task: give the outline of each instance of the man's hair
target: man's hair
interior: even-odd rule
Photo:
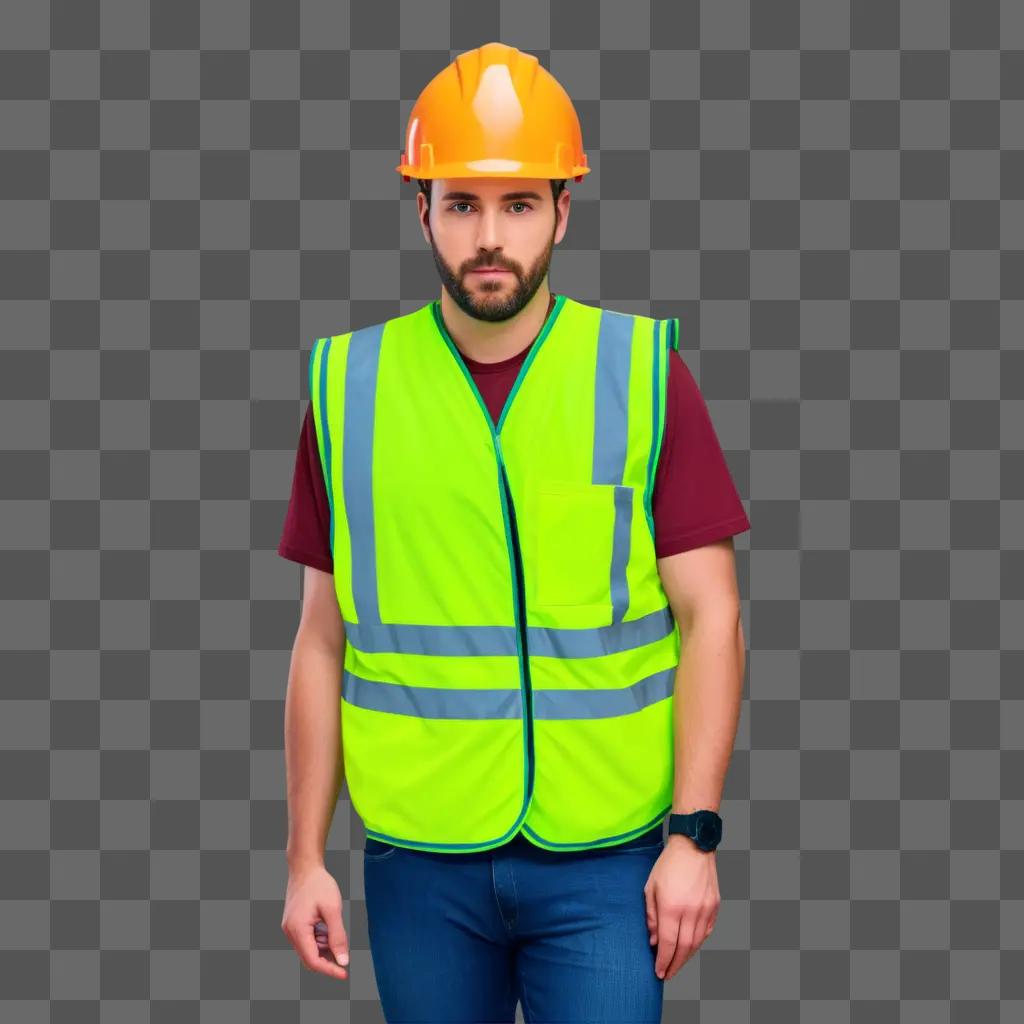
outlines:
[[[423,179],[417,179],[419,186],[419,191],[424,193],[428,212],[429,212],[431,197],[431,180]],[[556,205],[559,195],[566,185],[566,179],[555,179],[550,181],[553,199]]]

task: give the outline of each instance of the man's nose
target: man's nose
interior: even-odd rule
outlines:
[[[493,250],[501,245],[499,211],[490,211],[484,211],[478,219],[478,230],[477,245],[480,250]]]

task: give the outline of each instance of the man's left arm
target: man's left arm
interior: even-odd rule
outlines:
[[[681,647],[674,692],[675,764],[672,813],[690,813],[701,808],[718,811],[725,778],[733,750],[741,708],[745,663],[745,647],[732,538],[725,540],[658,560],[659,573],[673,614],[680,627]],[[668,841],[692,845],[692,841],[683,835],[670,835]]]
[[[699,809],[719,810],[725,777],[732,754],[741,709],[746,657],[732,538],[727,539],[657,560],[658,568],[671,610],[680,627],[681,645],[674,692],[674,745],[675,760],[672,813],[690,813]],[[661,977],[670,978],[696,951],[713,928],[720,900],[714,852],[700,851],[689,837],[671,833],[645,887],[651,942],[659,944],[655,968]]]

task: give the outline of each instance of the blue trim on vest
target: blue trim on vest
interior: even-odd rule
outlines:
[[[518,719],[522,717],[521,690],[489,688],[451,688],[376,681],[357,675],[345,669],[342,678],[342,698],[351,704],[366,709],[428,719],[457,719],[480,720]],[[629,686],[595,690],[584,688],[534,691],[533,717],[550,720],[611,718],[635,713],[672,695],[677,668],[671,667],[659,671]]]
[[[551,689],[534,692],[538,717],[546,719],[592,719],[618,717],[638,712],[673,695],[676,665],[654,673],[628,686],[594,690],[584,688],[572,689]]]
[[[624,477],[627,448],[628,424],[628,390],[630,373],[632,338],[635,322],[635,316],[602,309],[600,318],[595,375],[593,458],[592,484],[621,484]]]
[[[614,502],[613,546],[610,570],[610,588],[613,624],[621,622],[629,606],[629,589],[626,571],[630,552],[632,513],[632,488],[623,486],[627,449],[629,417],[629,385],[632,354],[632,341],[636,323],[636,316],[602,308],[600,317],[595,374],[594,428],[592,484],[615,485]]]
[[[534,626],[528,627],[531,649],[535,654],[563,658],[590,658],[623,651],[652,643],[673,632],[675,623],[670,606],[666,605],[660,609],[636,619],[588,629],[557,628]]]
[[[343,489],[346,513],[350,526],[350,534],[364,539],[361,543],[351,545],[353,600],[357,618],[363,624],[380,624],[373,496],[373,444],[378,371],[384,322],[354,331],[348,348],[345,388],[343,455]]]
[[[515,656],[518,652],[515,626],[430,625],[424,624],[345,622],[346,635],[357,649],[366,653],[386,653],[449,656]]]
[[[506,720],[522,718],[522,689],[474,688],[458,688],[412,685],[404,683],[382,682],[357,675],[346,669],[342,675],[342,698],[351,705],[366,709],[426,719]]]
[[[522,830],[527,837],[535,840],[536,844],[544,848],[562,851],[581,850],[588,849],[609,844],[610,840],[614,842],[626,841],[639,835],[662,822],[671,809],[671,801],[649,821],[639,828],[583,844],[559,843],[543,839],[537,832],[525,824]]]
[[[453,656],[491,656],[514,655],[518,653],[516,626],[424,625],[392,623],[359,623],[346,621],[345,626],[346,635],[356,649],[369,653],[390,653]],[[620,652],[655,642],[672,632],[674,624],[670,606],[666,606],[636,619],[593,628],[566,628],[527,626],[528,649],[538,655],[562,658],[590,658]]]
[[[662,822],[671,809],[671,802],[645,824],[628,832],[616,834],[583,844],[559,843],[546,840],[528,826],[515,827],[501,839],[483,844],[439,844],[423,843],[401,839],[388,833],[367,829],[365,836],[403,848],[431,852],[450,852],[459,853],[491,850],[505,845],[511,835],[522,833],[535,845],[543,849],[558,851],[586,850],[627,841],[640,835]]]
[[[621,623],[628,608],[630,600],[627,567],[630,555],[633,506],[633,487],[616,485],[614,495],[614,507],[613,548],[610,572],[610,588],[612,604],[612,625]]]

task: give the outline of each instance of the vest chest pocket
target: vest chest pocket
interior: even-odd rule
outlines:
[[[537,563],[534,568],[536,581],[535,600],[541,606],[610,605],[612,576],[618,561],[623,572],[628,553],[629,530],[634,488],[610,484],[595,484],[547,480],[538,482],[535,497]]]

